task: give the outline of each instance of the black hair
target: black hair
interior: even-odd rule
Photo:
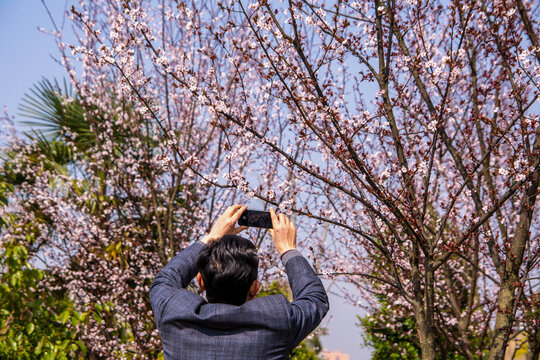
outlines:
[[[251,241],[238,236],[230,235],[225,235],[220,240],[210,242],[207,246],[200,254],[197,263],[197,269],[201,274],[206,290],[206,294],[208,302],[213,303],[225,303],[233,305],[242,305],[246,300],[248,292],[253,282],[257,279],[258,265],[258,258],[255,245]]]

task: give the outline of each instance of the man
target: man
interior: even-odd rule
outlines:
[[[296,249],[296,228],[284,214],[275,215],[274,209],[270,210],[273,227],[270,231],[288,276],[293,295],[293,303],[289,302],[284,295],[274,295],[255,298],[260,285],[256,279],[258,262],[255,246],[250,241],[237,236],[246,227],[236,227],[236,222],[247,206],[234,205],[228,208],[218,219],[207,236],[188,247],[171,260],[158,274],[151,285],[150,296],[155,318],[161,337],[165,359],[232,359],[236,360],[277,359],[287,359],[290,353],[321,321],[328,310],[328,298],[321,282],[309,264]],[[196,294],[185,289],[195,276],[201,288],[206,291],[208,301]]]

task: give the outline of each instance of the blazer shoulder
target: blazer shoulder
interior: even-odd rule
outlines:
[[[291,330],[292,324],[292,306],[290,301],[283,294],[277,294],[273,295],[268,295],[257,298],[247,302],[242,307],[246,313],[244,314],[255,319],[263,324],[267,324],[276,329],[278,328],[282,331],[287,332]]]
[[[197,312],[201,305],[202,306],[208,302],[201,296],[193,292],[186,289],[177,289],[174,293],[168,300],[163,309],[163,316],[166,317],[166,315],[171,313],[176,314],[180,314],[183,312]]]

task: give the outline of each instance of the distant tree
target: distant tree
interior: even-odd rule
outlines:
[[[419,339],[415,333],[416,326],[414,318],[405,316],[401,317],[393,313],[388,307],[388,302],[380,299],[380,305],[374,313],[363,316],[358,316],[362,330],[365,344],[373,349],[372,354],[372,360],[396,359],[411,360],[418,359],[420,355]],[[396,326],[388,326],[389,321],[397,322]],[[399,311],[399,309],[394,309],[394,311]]]
[[[410,316],[409,312],[401,306],[397,305],[390,305],[393,303],[381,296],[379,298],[379,305],[375,308],[374,312],[364,316],[358,316],[363,331],[364,343],[373,349],[372,356],[372,360],[396,359],[411,360],[418,359],[421,355],[420,342],[416,330],[415,318]],[[436,355],[436,360],[463,360],[467,358],[460,354],[460,350],[451,337],[447,338],[447,333],[437,335],[439,353],[438,351]],[[475,339],[469,339],[475,348],[480,348],[490,341],[486,339],[487,333],[482,334],[477,334]],[[488,351],[486,350],[474,355],[472,359],[479,360],[487,358]],[[456,336],[458,329],[456,328],[453,332],[452,336]],[[391,326],[389,322],[393,322]]]

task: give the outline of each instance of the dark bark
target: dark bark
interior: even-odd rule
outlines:
[[[520,206],[519,219],[515,235],[512,240],[510,250],[507,256],[503,271],[501,275],[501,284],[497,302],[498,309],[489,357],[490,360],[503,360],[505,351],[515,316],[514,306],[517,300],[516,290],[522,279],[520,277],[520,269],[522,265],[524,252],[530,237],[530,228],[535,204],[538,194],[538,190],[540,179],[540,168],[538,168],[540,161],[540,126],[536,131],[536,137],[531,155],[532,161],[532,168],[535,169],[529,182]]]

